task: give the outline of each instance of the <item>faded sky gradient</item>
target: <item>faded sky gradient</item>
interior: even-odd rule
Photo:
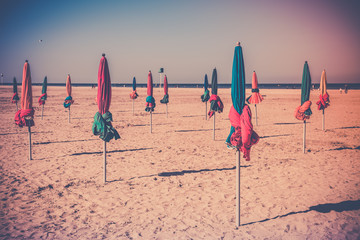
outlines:
[[[15,75],[20,82],[24,61],[28,58],[31,68],[33,82],[40,83],[47,74],[49,83],[65,83],[67,74],[71,75],[73,83],[96,83],[99,63],[102,52],[106,53],[109,63],[111,78],[113,83],[131,83],[134,75],[139,83],[146,83],[148,70],[152,70],[156,84],[159,77],[157,73],[160,67],[164,67],[170,83],[202,83],[206,72],[210,78],[213,67],[217,67],[219,83],[231,83],[231,72],[235,42],[240,41],[243,48],[247,83],[251,83],[252,70],[256,70],[260,83],[301,83],[304,60],[309,62],[313,83],[319,83],[322,70],[326,69],[329,83],[360,83],[360,1],[356,0],[241,0],[209,0],[125,1],[93,0],[81,1],[55,0],[0,0],[0,72],[4,74],[6,82],[10,82]]]

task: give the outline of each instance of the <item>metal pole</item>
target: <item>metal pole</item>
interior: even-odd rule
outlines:
[[[133,117],[134,115],[134,99],[132,99],[132,107]]]
[[[103,151],[104,159],[104,183],[106,183],[106,141],[104,141],[104,153]]]
[[[255,103],[255,114],[256,122],[256,126],[258,126],[257,112],[257,108]]]
[[[42,105],[41,119],[43,120],[43,115],[44,105]]]
[[[215,115],[216,115],[214,112],[213,119],[213,140],[215,140]]]
[[[239,227],[240,225],[240,152],[237,148],[236,155],[236,226]]]
[[[161,83],[162,73],[160,73],[159,86],[160,89],[161,87]]]
[[[68,121],[70,124],[70,105],[69,108],[69,112]]]
[[[306,120],[304,120],[304,122],[303,127],[304,125],[303,130],[303,153],[305,153],[306,143]]]
[[[30,122],[28,127],[29,139],[29,159],[32,160],[32,156],[31,143],[31,129]]]
[[[325,130],[325,119],[324,108],[322,111],[322,130]]]
[[[168,104],[166,102],[166,116],[168,119]]]
[[[152,133],[152,112],[150,109],[150,133]]]
[[[207,121],[207,102],[205,102],[205,117]]]
[[[16,100],[16,111],[18,111],[18,104]]]

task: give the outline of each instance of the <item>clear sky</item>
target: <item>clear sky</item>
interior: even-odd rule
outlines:
[[[231,72],[235,42],[240,41],[243,48],[247,83],[251,83],[252,70],[257,72],[259,83],[300,83],[304,62],[308,60],[313,83],[319,83],[322,70],[326,69],[329,83],[355,82],[360,83],[360,0],[183,0],[113,0],[0,0],[0,72],[4,74],[6,82],[10,82],[14,76],[21,82],[22,70],[25,59],[29,59],[33,82],[41,82],[46,74],[50,83],[64,83],[68,72],[75,83],[96,83],[99,63],[102,52],[106,53],[109,64],[112,83],[131,83],[134,75],[139,83],[146,83],[148,70],[152,70],[155,82],[159,81],[158,69],[164,67],[170,83],[202,83],[206,72],[211,80],[212,68],[217,67],[219,83],[231,83]]]

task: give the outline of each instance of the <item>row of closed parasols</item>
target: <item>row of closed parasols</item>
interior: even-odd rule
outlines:
[[[231,127],[229,135],[226,141],[228,147],[236,149],[236,225],[240,227],[240,152],[242,152],[245,159],[250,161],[250,148],[259,141],[259,137],[253,129],[251,118],[252,117],[250,108],[246,103],[258,104],[264,99],[259,92],[256,73],[253,73],[252,86],[252,95],[246,99],[245,96],[245,72],[242,48],[239,42],[235,45],[232,73],[231,93],[232,105],[230,109],[229,116]],[[95,114],[92,129],[94,135],[98,135],[104,142],[104,184],[106,181],[106,143],[113,139],[119,139],[120,135],[112,125],[112,115],[109,110],[111,101],[111,83],[109,69],[107,60],[104,53],[99,64],[98,76],[97,103],[99,111]],[[15,119],[15,123],[21,127],[27,126],[29,130],[29,158],[32,159],[31,152],[31,126],[34,126],[34,110],[32,106],[32,93],[30,67],[27,60],[24,65],[21,98],[21,109],[16,112]],[[307,61],[305,62],[302,79],[301,98],[301,105],[295,110],[295,117],[300,120],[304,120],[304,128],[311,114],[309,97],[310,97],[311,78]],[[204,85],[205,93],[201,97],[202,101],[206,103],[206,116],[214,117],[214,127],[215,125],[215,112],[221,113],[223,110],[223,104],[219,96],[217,96],[217,73],[215,68],[213,71],[211,88],[212,96],[209,95],[207,74],[205,76]],[[150,127],[152,122],[152,113],[155,107],[155,100],[153,97],[153,85],[151,71],[148,72],[148,85],[145,111],[150,112]],[[326,75],[324,70],[323,72],[320,84],[321,91],[320,100],[317,102],[319,110],[324,110],[329,104],[329,96],[326,91]],[[69,120],[70,118],[70,106],[74,102],[71,96],[71,82],[70,75],[68,75],[66,84],[67,96],[64,103],[64,107],[69,108]],[[167,105],[169,99],[166,74],[164,80],[164,97],[161,102]],[[39,104],[44,106],[46,98],[46,84],[47,80],[45,77],[42,93],[39,99]],[[138,95],[136,91],[136,81],[134,77],[133,82],[133,90],[129,97],[132,99],[136,99]],[[13,100],[16,104],[19,99],[16,88],[16,80],[15,79]],[[210,111],[207,113],[207,101],[210,101]]]

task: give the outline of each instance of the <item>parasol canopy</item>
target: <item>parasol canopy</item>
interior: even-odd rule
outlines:
[[[133,90],[130,94],[130,98],[132,99],[136,99],[138,96],[137,92],[136,91],[136,79],[137,78],[133,77],[133,82],[132,86]]]
[[[15,116],[15,123],[21,127],[26,126],[34,126],[34,122],[33,120],[34,114],[34,110],[32,106],[32,90],[31,75],[30,66],[27,60],[26,60],[24,65],[23,72],[22,86],[21,99],[21,109],[17,111],[16,115]]]
[[[19,95],[18,97],[17,83],[15,76],[13,79],[13,95],[11,101],[12,99],[12,103],[17,103],[18,100],[20,100]]]
[[[210,96],[208,88],[208,79],[207,74],[205,74],[204,83],[204,93],[202,96],[201,94],[201,98],[202,102],[207,102],[209,100]]]
[[[221,113],[223,110],[224,106],[219,96],[217,96],[218,89],[217,80],[217,72],[215,67],[213,70],[212,77],[211,92],[212,94],[210,98],[209,97],[210,103],[210,110],[208,114],[209,116],[209,118],[211,118],[215,112]]]
[[[156,108],[155,100],[153,96],[153,83],[152,74],[150,70],[148,74],[147,89],[147,95],[148,95],[146,99],[146,106],[145,111],[150,112],[154,111],[155,106]]]
[[[64,102],[64,107],[67,108],[71,106],[74,102],[74,100],[72,100],[72,96],[71,95],[72,91],[71,80],[70,74],[67,75],[66,86],[66,90],[67,96]]]
[[[231,124],[231,128],[230,133],[227,140],[227,144],[231,144],[235,148],[242,152],[247,161],[251,160],[250,159],[250,150],[251,146],[255,144],[259,141],[259,137],[255,131],[253,131],[253,126],[251,122],[251,111],[248,105],[245,104],[245,75],[244,62],[243,57],[242,48],[238,42],[236,48],[235,46],[232,73],[232,80],[231,91],[232,105],[230,109],[229,116]]]
[[[168,84],[167,77],[165,74],[164,81],[164,95],[163,99],[160,100],[161,103],[166,104],[169,102],[168,88]]]
[[[326,73],[324,69],[321,76],[320,86],[320,90],[319,101],[316,102],[316,103],[318,106],[318,110],[322,110],[326,108],[330,105],[329,95],[327,92],[327,82]]]
[[[309,102],[310,95],[311,81],[311,77],[308,64],[306,60],[305,62],[303,72],[301,90],[301,105],[296,108],[294,116],[299,120],[304,120],[309,119],[312,113],[311,108],[310,110],[311,102],[310,100]]]
[[[107,59],[105,58],[105,54],[103,54],[100,63],[98,73],[98,87],[97,98],[98,112],[95,114],[92,129],[94,135],[99,135],[100,138],[106,142],[108,142],[115,137],[115,141],[121,137],[118,133],[113,127],[111,123],[113,120],[112,115],[109,111],[110,106],[111,102],[111,83],[108,65]]]
[[[246,101],[250,104],[256,104],[260,103],[263,99],[262,95],[259,93],[258,82],[257,76],[255,71],[253,72],[252,81],[252,95],[247,98]]]
[[[38,100],[39,104],[40,105],[44,105],[45,103],[46,98],[47,100],[47,77],[46,75],[43,81],[42,88],[42,93],[39,98]]]

